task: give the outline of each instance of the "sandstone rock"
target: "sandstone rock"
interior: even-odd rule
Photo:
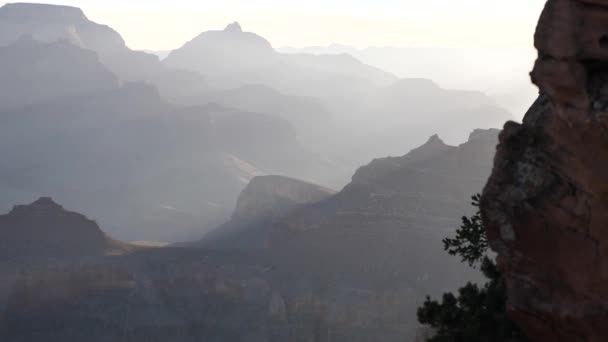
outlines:
[[[498,263],[506,275],[508,289],[508,306],[511,315],[534,341],[606,341],[608,337],[608,237],[606,226],[608,219],[608,183],[605,178],[608,167],[608,139],[606,135],[608,67],[608,36],[608,1],[549,0],[539,22],[535,39],[540,54],[531,77],[541,90],[541,95],[526,115],[523,124],[508,123],[501,135],[493,173],[485,189],[482,201],[483,215],[492,247],[498,252]]]

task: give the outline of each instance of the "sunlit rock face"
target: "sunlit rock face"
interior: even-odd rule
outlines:
[[[241,220],[255,220],[261,217],[278,217],[286,213],[284,207],[296,206],[305,204],[318,202],[334,194],[334,191],[312,184],[282,176],[262,176],[254,178],[241,194],[237,203],[237,207],[234,215],[234,219]]]
[[[273,224],[298,209],[310,204],[320,202],[334,195],[335,191],[320,186],[295,179],[282,176],[271,175],[254,177],[239,196],[235,210],[230,221],[207,234],[198,245],[208,248],[218,250],[235,249],[246,250],[262,248],[267,248]]]
[[[523,124],[508,123],[501,135],[493,174],[484,192],[482,204],[484,217],[492,247],[499,253],[499,265],[507,275],[509,313],[534,341],[606,341],[608,337],[608,203],[608,131],[608,1],[593,0],[549,0],[538,24],[535,43],[540,54],[531,77],[541,90],[541,95],[526,115]]]

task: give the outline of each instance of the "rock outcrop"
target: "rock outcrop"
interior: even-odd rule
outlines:
[[[252,179],[248,186],[242,191],[237,202],[236,208],[230,221],[206,235],[202,242],[203,246],[213,249],[251,249],[267,247],[272,226],[278,220],[288,215],[292,212],[306,205],[319,202],[328,198],[335,194],[335,191],[310,183],[282,176],[260,176]]]
[[[134,249],[133,247],[109,238],[99,227],[95,222],[80,214],[67,211],[48,197],[43,197],[28,205],[17,205],[10,213],[0,216],[0,256],[4,262],[8,260],[24,259],[66,258],[91,257],[126,253]]]
[[[493,174],[484,191],[482,202],[483,215],[491,245],[498,254],[498,262],[506,277],[508,289],[508,307],[511,315],[533,341],[606,341],[608,336],[608,185],[606,176],[608,169],[608,146],[607,123],[608,111],[608,0],[549,0],[537,27],[535,42],[539,57],[532,73],[532,80],[541,89],[541,95],[528,112],[522,124],[508,123],[501,135]]]
[[[282,176],[261,176],[253,179],[250,183],[243,191],[239,197],[233,219],[238,220],[256,220],[262,218],[277,218],[287,213],[291,208],[307,204],[318,202],[329,197],[335,193],[332,190],[302,181]]]

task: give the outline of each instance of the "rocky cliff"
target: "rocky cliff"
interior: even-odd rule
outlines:
[[[334,191],[317,185],[282,176],[260,176],[253,179],[241,193],[238,199],[236,208],[230,221],[206,235],[202,242],[203,246],[213,249],[248,249],[263,248],[267,246],[273,224],[278,220],[288,215],[292,212],[306,205],[319,202],[333,196]]]
[[[492,246],[499,255],[498,262],[506,276],[508,288],[508,305],[510,314],[533,341],[606,341],[608,337],[608,231],[606,227],[608,208],[606,173],[608,169],[608,138],[606,132],[608,113],[608,0],[549,0],[546,5],[536,31],[535,44],[540,54],[531,77],[541,91],[541,95],[528,112],[522,124],[508,123],[501,135],[493,173],[484,191],[482,205],[484,219]]]

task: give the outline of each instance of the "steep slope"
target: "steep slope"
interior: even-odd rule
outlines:
[[[533,341],[606,341],[608,337],[608,281],[607,190],[606,173],[608,169],[608,137],[606,133],[608,57],[606,48],[608,41],[608,1],[549,0],[536,28],[535,43],[539,56],[532,74],[532,80],[541,89],[541,95],[528,112],[522,124],[509,122],[501,136],[493,174],[485,189],[482,200],[482,211],[491,245],[498,254],[498,263],[506,277],[509,314]]]
[[[67,211],[57,204],[50,198],[43,197],[28,205],[15,206],[11,212],[5,215],[0,215],[0,255],[3,261],[24,259],[67,258],[89,257],[122,254],[134,250],[132,246],[113,240],[103,233],[96,223],[77,213]]]
[[[263,176],[252,179],[248,186],[241,192],[234,212],[230,221],[206,235],[199,245],[209,249],[255,249],[267,247],[272,225],[278,220],[288,215],[299,208],[309,204],[319,202],[332,196],[335,192],[326,188],[298,180],[280,176]]]

